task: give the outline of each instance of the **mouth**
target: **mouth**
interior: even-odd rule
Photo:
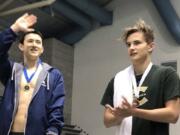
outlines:
[[[38,54],[39,51],[36,49],[30,49],[30,53],[32,54],[36,54],[34,55]]]
[[[30,51],[33,52],[37,52],[39,50],[35,48],[31,48]]]
[[[129,56],[133,56],[137,55],[137,53],[133,52],[129,54],[131,55]]]

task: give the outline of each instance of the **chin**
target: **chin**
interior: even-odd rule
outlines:
[[[130,56],[131,60],[137,60],[139,58],[135,56],[131,56],[131,58]]]
[[[131,57],[131,61],[134,62],[136,62],[140,60],[138,57]]]
[[[30,55],[29,57],[33,60],[35,60],[39,58],[39,55]]]
[[[38,53],[33,53],[29,54],[31,57],[39,57],[41,55]]]

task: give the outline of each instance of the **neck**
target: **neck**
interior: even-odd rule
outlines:
[[[134,63],[133,64],[134,70],[136,75],[140,75],[143,74],[150,63],[151,61],[151,59],[149,59],[147,60]]]
[[[37,64],[37,63],[39,59],[34,60],[24,59],[24,66],[28,69],[36,68]]]

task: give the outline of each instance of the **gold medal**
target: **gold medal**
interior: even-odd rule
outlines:
[[[31,88],[30,87],[28,84],[24,86],[24,90],[27,91]]]
[[[28,84],[27,83],[24,87],[25,92],[26,91],[30,90],[30,88],[29,84],[34,76],[39,66],[40,63],[41,65],[41,61],[40,58],[37,64],[36,70],[30,75],[30,78],[28,75],[26,67],[25,66],[23,70],[24,76],[25,78]]]

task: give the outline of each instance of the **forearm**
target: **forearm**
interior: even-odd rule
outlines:
[[[58,110],[59,109],[55,110],[51,113],[49,117],[48,124],[49,125],[46,130],[47,134],[50,135],[48,134],[52,135],[50,134],[55,135],[57,134],[58,135],[61,133],[62,128],[64,124],[64,118],[61,110],[62,109]]]
[[[4,53],[4,50],[8,50],[11,44],[15,41],[17,36],[12,30],[13,29],[8,28],[10,29],[7,29],[3,31],[0,32],[0,52],[1,54],[3,50]]]
[[[9,27],[11,28],[13,32],[18,33],[20,31],[16,25],[14,24],[13,24]]]
[[[12,44],[16,39],[17,36],[16,35],[11,29],[7,29],[1,32],[0,33],[0,59],[1,57],[0,62],[2,68],[3,64],[7,61],[8,57],[8,52]]]
[[[55,133],[60,134],[62,128],[64,124],[64,118],[63,114],[64,102],[65,97],[64,84],[63,78],[62,76],[57,69],[55,69],[51,71],[50,78],[49,77],[50,83],[50,91],[52,92],[48,98],[49,98],[48,111],[48,124],[49,126],[47,130],[49,133],[50,131]]]
[[[3,84],[4,84],[9,75],[11,69],[11,65],[9,60],[8,59],[8,51],[11,46],[13,42],[14,40],[15,42],[16,37],[15,33],[12,33],[14,32],[10,29],[7,29],[1,32],[0,33],[0,72],[1,70],[0,75],[0,82],[1,80]]]
[[[159,122],[170,123],[176,123],[178,119],[179,115],[177,112],[172,111],[172,109],[170,108],[162,108],[150,110],[140,109],[137,108],[133,110],[132,115],[132,116],[142,118],[148,120]]]

